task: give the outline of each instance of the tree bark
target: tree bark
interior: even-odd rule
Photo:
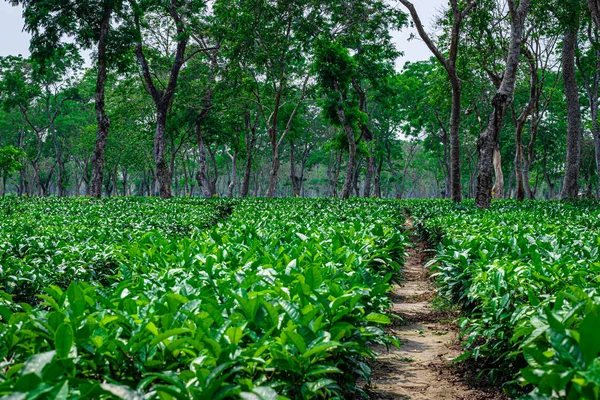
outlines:
[[[278,176],[281,163],[279,152],[279,146],[272,146],[271,168],[269,174],[269,184],[266,195],[267,198],[272,198],[275,196],[278,182]]]
[[[566,32],[564,38],[562,54],[564,89],[567,108],[567,149],[565,170],[565,174],[561,198],[565,199],[569,198],[574,199],[578,197],[578,186],[579,172],[581,160],[581,116],[578,87],[575,68],[575,57],[577,41],[578,28],[571,26]]]
[[[245,137],[246,151],[246,158],[243,181],[240,195],[243,199],[248,196],[250,184],[250,180],[252,171],[253,158],[254,154],[253,154],[256,141],[256,136],[258,124],[258,119],[259,115],[257,112],[256,118],[253,125],[250,125],[250,117],[248,113],[245,118],[246,122],[246,133]],[[247,132],[250,131],[250,134]]]
[[[107,46],[106,39],[108,35],[112,10],[108,7],[105,11],[101,25],[97,56],[97,75],[95,95],[95,106],[97,126],[97,130],[96,141],[93,153],[92,162],[92,173],[90,195],[99,199],[102,195],[103,174],[105,159],[105,152],[108,134],[110,127],[110,120],[106,114],[105,109],[105,87],[107,76]]]
[[[495,184],[492,190],[494,194],[494,199],[502,199],[504,190],[504,178],[502,168],[502,161],[499,146],[497,146],[494,151],[493,161],[494,165]]]
[[[375,174],[376,163],[375,162],[375,149],[373,146],[369,151],[369,156],[367,157],[366,170],[365,180],[363,190],[363,197],[366,198],[370,197],[371,193],[372,181],[373,177]]]
[[[237,166],[238,149],[235,149],[233,154],[231,154],[228,150],[227,152],[231,160],[230,182],[228,186],[228,192],[227,197],[229,198],[233,198],[234,191],[236,184],[237,176],[236,172]]]
[[[293,192],[293,197],[300,197],[300,180],[296,173],[295,146],[294,141],[290,139],[290,174],[291,184]]]
[[[478,149],[479,153],[477,185],[476,192],[476,205],[480,208],[489,208],[491,203],[493,180],[493,154],[498,144],[499,134],[502,127],[504,118],[514,92],[521,50],[521,45],[526,17],[529,11],[531,0],[521,0],[518,7],[513,0],[508,0],[511,19],[511,36],[505,70],[500,87],[492,100],[493,111],[491,113],[486,131],[480,137],[478,141]]]
[[[600,0],[588,0],[588,5],[592,18],[593,21],[597,29],[600,29]]]
[[[166,199],[172,197],[171,189],[172,177],[172,172],[166,158],[166,131],[167,115],[168,111],[167,107],[159,107],[156,122],[156,132],[154,138],[153,154],[156,171],[157,180],[159,185],[159,194],[161,198]]]
[[[342,121],[343,127],[347,137],[348,143],[348,149],[349,151],[347,160],[345,177],[341,195],[342,199],[349,199],[352,189],[354,169],[356,164],[357,145],[353,128],[345,122],[346,120],[344,110],[338,107],[337,112],[339,120]]]
[[[202,128],[200,123],[198,120],[196,123],[196,136],[198,148],[198,157],[199,165],[197,175],[196,173],[196,178],[202,194],[203,198],[211,198],[214,194],[211,189],[208,179],[207,172],[207,162],[206,149],[202,132]]]

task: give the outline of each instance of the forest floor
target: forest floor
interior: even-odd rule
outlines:
[[[373,371],[371,385],[366,389],[372,399],[451,399],[498,400],[507,398],[496,390],[474,387],[466,382],[476,383],[477,379],[462,372],[450,361],[461,354],[461,348],[458,329],[455,321],[458,316],[455,312],[441,310],[431,303],[435,298],[435,290],[429,278],[429,271],[423,268],[432,254],[418,236],[412,234],[412,246],[408,250],[409,255],[406,260],[402,284],[394,287],[392,313],[402,317],[391,325],[389,333],[399,337],[401,344],[400,349],[393,348],[389,350],[382,346],[374,349],[380,354],[372,367]],[[409,217],[406,228],[412,231],[412,222]]]

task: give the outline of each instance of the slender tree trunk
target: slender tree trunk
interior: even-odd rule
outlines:
[[[243,181],[240,195],[244,198],[248,196],[250,184],[250,180],[252,171],[253,155],[256,138],[256,126],[254,126],[250,128],[251,130],[251,134],[245,136],[246,150],[246,158]]]
[[[50,122],[49,130],[51,135],[54,148],[55,152],[56,161],[58,169],[57,175],[57,179],[58,197],[62,197],[66,196],[65,184],[64,180],[65,168],[65,164],[62,158],[63,157],[56,131],[56,129],[53,118],[50,114],[49,109],[47,109],[47,116]]]
[[[535,112],[531,120],[530,135],[531,135],[524,164],[523,173],[523,179],[524,183],[525,193],[528,199],[534,199],[535,195],[531,188],[530,183],[530,170],[533,163],[535,152],[535,144],[537,136],[538,124],[539,117]]]
[[[210,198],[213,196],[214,192],[211,190],[207,174],[207,163],[206,148],[202,132],[202,128],[200,123],[196,121],[196,136],[198,148],[198,163],[199,161],[198,171],[196,175],[197,181],[201,191],[203,198]]]
[[[161,198],[166,199],[172,197],[172,191],[171,187],[172,181],[172,172],[166,158],[166,131],[167,115],[168,111],[167,107],[159,107],[157,114],[156,125],[156,131],[154,139],[153,155],[154,159],[157,180],[159,185],[159,193]]]
[[[391,156],[391,149],[389,143],[386,141],[385,145],[387,154],[387,159],[388,167],[394,179],[394,184],[396,195],[395,194],[396,199],[402,199],[402,192],[400,188],[400,179],[394,167]]]
[[[493,161],[494,167],[495,182],[494,186],[492,190],[494,193],[494,199],[502,199],[504,190],[504,178],[502,168],[501,153],[498,145],[494,151]]]
[[[275,145],[272,147],[271,168],[269,174],[269,184],[266,195],[267,198],[272,198],[275,196],[278,182],[278,178],[281,162],[279,152],[279,146]]]
[[[294,140],[290,140],[290,176],[293,193],[293,197],[300,197],[300,180],[296,174],[295,145],[293,141]]]
[[[383,165],[383,163],[384,159],[382,155],[379,160],[378,166],[377,166],[375,174],[374,189],[374,193],[375,197],[380,198],[382,197],[381,186],[381,176]]]
[[[217,167],[216,156],[215,151],[212,151],[208,146],[208,151],[210,156],[214,174],[213,179],[209,182],[211,193],[216,194],[217,192],[217,184],[219,177],[219,172]]]
[[[600,189],[600,123],[598,119],[599,117],[599,111],[598,100],[597,98],[592,101],[591,109],[592,113],[592,132],[594,141],[595,155],[596,169],[598,181],[598,186]]]
[[[106,114],[105,109],[105,85],[107,77],[107,48],[106,39],[109,32],[112,9],[108,8],[105,11],[100,30],[97,55],[97,75],[95,95],[95,104],[97,127],[96,141],[93,153],[92,162],[92,173],[90,193],[92,197],[100,198],[102,195],[103,173],[105,160],[105,152],[108,134],[110,127],[110,120]]]
[[[521,45],[526,17],[529,11],[531,0],[521,0],[517,8],[514,0],[509,0],[509,4],[511,19],[511,35],[506,66],[500,87],[492,100],[493,111],[490,116],[486,131],[480,137],[478,143],[479,158],[476,197],[476,205],[480,208],[489,208],[491,203],[493,180],[493,156],[496,148],[505,115],[513,94],[515,85],[521,51]]]
[[[451,189],[451,194],[453,202],[458,203],[462,202],[462,189],[460,165],[460,140],[459,135],[461,111],[461,91],[462,93],[461,83],[455,70],[453,74],[450,75],[450,79],[452,88],[452,108],[450,126],[451,169],[451,175],[450,179]]]
[[[578,188],[579,172],[581,161],[581,116],[578,87],[575,68],[575,56],[576,50],[578,29],[575,27],[570,27],[566,32],[564,38],[562,55],[564,88],[565,96],[567,107],[567,150],[565,170],[565,174],[561,198],[565,199],[569,198],[574,199],[578,197]]]
[[[373,147],[369,151],[369,156],[367,157],[366,170],[365,180],[363,190],[363,197],[367,198],[371,196],[372,180],[375,173],[376,164],[375,161],[375,146],[370,146]]]
[[[524,201],[525,197],[524,174],[523,168],[524,160],[522,138],[523,124],[518,123],[516,131],[515,165],[515,172],[517,185],[516,198],[519,201]]]
[[[338,118],[341,122],[348,141],[348,157],[346,167],[346,172],[341,197],[345,199],[349,198],[351,194],[353,181],[353,176],[356,163],[357,145],[353,127],[346,122],[346,118],[344,110],[338,106],[337,111]]]
[[[231,162],[230,183],[228,187],[228,198],[233,198],[234,190],[236,185],[237,175],[236,176],[237,163],[238,151],[239,150],[235,149],[233,154],[229,154],[230,158],[231,158]]]

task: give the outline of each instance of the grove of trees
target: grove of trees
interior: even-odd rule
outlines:
[[[542,199],[600,196],[600,4],[595,0],[450,0],[430,27],[410,1],[222,0],[11,0],[22,7],[26,30],[31,34],[31,55],[0,57],[0,151],[11,148],[12,167],[0,170],[3,192],[31,196],[215,196],[450,197],[456,202],[473,197],[479,207],[488,207],[492,198]],[[393,35],[413,24],[432,57],[428,60],[396,65],[403,48]]]

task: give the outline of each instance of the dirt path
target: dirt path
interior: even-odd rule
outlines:
[[[402,321],[395,324],[390,332],[400,338],[401,348],[388,351],[382,347],[376,349],[380,354],[373,368],[373,374],[369,390],[371,398],[378,399],[501,399],[500,395],[471,389],[448,367],[451,359],[460,355],[460,347],[457,332],[452,322],[457,316],[447,312],[435,310],[429,302],[434,296],[434,290],[428,278],[428,272],[423,268],[430,256],[423,243],[420,243],[417,237],[412,237],[413,247],[409,249],[404,272],[405,283],[394,288],[392,312],[401,317]],[[407,228],[412,228],[410,219],[407,223]]]

